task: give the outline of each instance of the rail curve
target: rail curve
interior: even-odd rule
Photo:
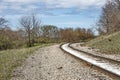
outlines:
[[[113,60],[108,58],[103,57],[94,55],[86,52],[84,51],[77,50],[71,47],[70,48],[70,43],[65,43],[67,44],[62,44],[60,47],[62,50],[80,59],[90,64],[92,64],[92,65],[102,69],[120,78],[120,62],[118,61]]]

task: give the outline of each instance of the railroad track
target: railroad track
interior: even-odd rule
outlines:
[[[67,43],[60,46],[60,48],[64,51],[82,60],[88,63],[101,69],[111,74],[116,76],[116,77],[120,78],[120,62],[115,60],[103,57],[91,54],[84,51],[78,50],[70,46],[70,43]]]
[[[91,56],[96,57],[103,59],[106,59],[110,61],[115,63],[119,63],[120,65],[120,61],[115,60],[110,58],[104,57],[97,55],[93,54],[90,52],[85,51],[83,50],[77,49],[72,46],[71,47],[72,43],[71,43],[67,46],[73,49],[74,50],[85,53],[86,54]]]

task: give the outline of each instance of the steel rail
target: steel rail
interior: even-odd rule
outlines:
[[[70,47],[70,43],[66,43],[68,44],[61,44],[60,47],[62,50],[80,59],[88,63],[101,69],[108,72],[109,73],[110,73],[118,77],[119,79],[120,77],[120,73],[119,69],[118,72],[116,68],[115,70],[114,67],[105,68],[107,67],[103,66],[107,64],[105,63],[101,63],[91,59],[87,59],[86,57],[81,55],[80,53],[84,53],[86,55],[91,56],[97,58],[101,58],[103,60],[109,60],[110,62],[114,62],[119,64],[119,61],[117,61],[107,58],[99,56],[94,55],[86,52],[84,51],[78,50],[72,47]]]
[[[105,57],[93,54],[90,52],[89,52],[82,50],[77,49],[71,46],[73,43],[71,43],[67,46],[73,49],[74,50],[85,53],[85,54],[95,57],[102,58],[100,59],[105,59],[118,64],[119,63],[120,65],[120,61],[115,60],[110,58]]]

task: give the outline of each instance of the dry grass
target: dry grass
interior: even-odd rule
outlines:
[[[43,44],[43,45],[35,47],[20,49],[14,49],[10,50],[0,51],[0,80],[9,80],[11,76],[11,74],[13,70],[14,69],[22,64],[22,63],[27,57],[33,53],[38,49],[41,47],[50,45],[52,44]]]
[[[87,43],[88,46],[92,46],[90,47],[101,49],[99,50],[103,53],[114,54],[120,54],[120,32],[116,32],[116,33],[109,35],[102,36],[88,42]]]

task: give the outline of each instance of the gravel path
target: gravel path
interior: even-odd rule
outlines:
[[[30,56],[23,64],[22,66],[17,68],[12,75],[14,76],[10,79],[13,80],[112,80],[111,78],[106,75],[103,74],[92,68],[91,69],[89,65],[88,65],[82,61],[77,59],[70,55],[66,53],[65,53],[59,49],[59,45],[56,45],[52,46],[39,49],[35,54]]]

